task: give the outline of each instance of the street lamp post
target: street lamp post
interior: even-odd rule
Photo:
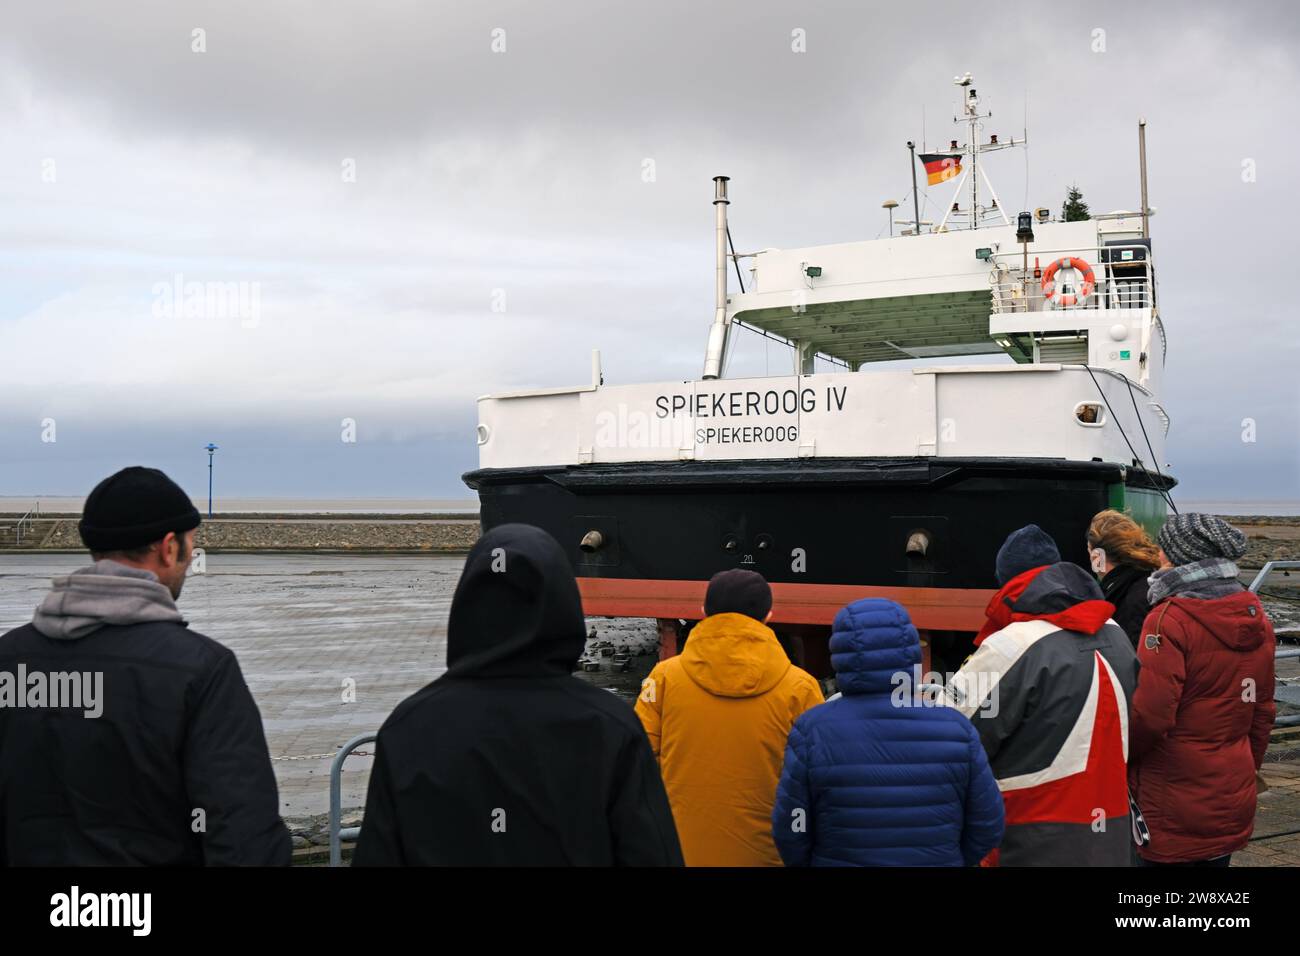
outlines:
[[[218,450],[218,446],[210,442],[206,447],[209,457],[209,484],[208,507],[208,518],[211,519],[213,514],[212,507],[213,471],[213,456],[215,451]]]

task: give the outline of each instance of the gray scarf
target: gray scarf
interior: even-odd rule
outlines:
[[[1173,596],[1203,599],[1213,599],[1230,595],[1245,590],[1238,580],[1239,569],[1235,563],[1224,558],[1209,558],[1154,572],[1149,579],[1148,599],[1153,607],[1161,601]]]
[[[54,579],[52,589],[37,608],[33,620],[34,627],[45,636],[54,639],[75,639],[83,637],[104,626],[183,620],[169,591],[152,572],[127,566],[108,559],[101,559],[93,565]]]

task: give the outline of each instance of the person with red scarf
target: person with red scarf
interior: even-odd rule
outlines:
[[[991,865],[1054,865],[1129,866],[1132,862],[1130,809],[1126,783],[1130,705],[1137,683],[1138,659],[1124,631],[1112,619],[1115,609],[1104,597],[1094,578],[1079,565],[1062,561],[1054,540],[1035,524],[1011,533],[997,554],[996,571],[999,588],[986,609],[988,620],[976,638],[977,649],[949,683],[946,701],[971,719],[978,732],[1005,802],[1006,832],[1000,848],[985,861]]]

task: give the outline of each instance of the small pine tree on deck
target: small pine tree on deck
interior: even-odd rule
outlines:
[[[1066,222],[1082,221],[1091,219],[1088,205],[1083,200],[1081,191],[1076,185],[1071,186],[1068,191],[1067,196],[1062,208],[1062,220]]]

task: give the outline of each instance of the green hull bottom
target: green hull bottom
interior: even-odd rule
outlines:
[[[1150,536],[1154,539],[1166,521],[1168,514],[1168,507],[1165,497],[1158,491],[1154,489],[1129,486],[1121,483],[1114,483],[1109,486],[1109,501],[1110,507],[1126,514],[1143,527]]]

